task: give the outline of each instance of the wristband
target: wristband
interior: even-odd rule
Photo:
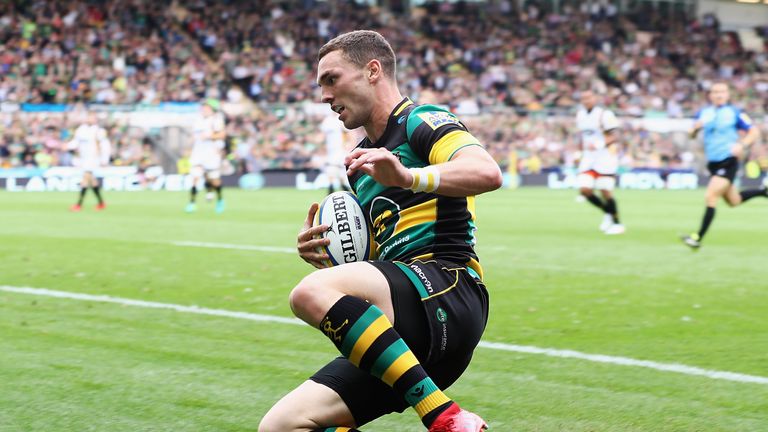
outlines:
[[[435,166],[429,166],[422,168],[408,168],[414,178],[409,189],[415,192],[433,192],[437,190],[440,182],[440,174],[438,170]]]

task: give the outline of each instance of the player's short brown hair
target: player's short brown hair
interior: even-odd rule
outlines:
[[[318,55],[318,61],[331,52],[341,50],[343,57],[355,65],[361,68],[373,59],[380,60],[384,74],[393,81],[395,80],[396,65],[395,54],[392,48],[388,42],[382,35],[377,32],[369,30],[358,30],[342,34],[332,39],[320,48]]]

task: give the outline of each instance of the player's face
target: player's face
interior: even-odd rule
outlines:
[[[590,92],[583,92],[580,97],[580,101],[583,106],[588,109],[590,109],[594,107],[596,102],[596,99],[594,93]]]
[[[320,61],[318,65],[318,83],[321,87],[321,102],[330,104],[332,109],[348,129],[354,129],[366,125],[370,119],[374,101],[372,88],[366,77],[367,66],[360,68],[344,58],[341,51],[337,50],[326,54]]]
[[[713,85],[710,90],[709,97],[711,103],[718,106],[726,104],[728,101],[730,96],[729,94],[729,90],[727,85],[718,83]]]
[[[212,115],[213,114],[213,110],[212,109],[209,105],[205,104],[203,104],[201,108],[203,116],[208,117]]]

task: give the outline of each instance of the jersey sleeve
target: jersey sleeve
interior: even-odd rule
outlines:
[[[472,145],[481,145],[477,139],[471,134],[455,115],[439,107],[430,105],[422,105],[414,109],[409,115],[407,121],[407,136],[411,148],[418,157],[432,165],[449,161],[460,148]]]
[[[619,122],[615,114],[611,111],[607,109],[603,111],[601,122],[602,131],[607,132],[619,128]]]
[[[736,129],[741,130],[747,131],[751,129],[752,125],[752,121],[750,117],[742,111],[738,110],[736,112]]]

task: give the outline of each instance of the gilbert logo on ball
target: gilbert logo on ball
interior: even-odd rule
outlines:
[[[330,239],[330,244],[323,247],[323,251],[331,258],[325,264],[329,267],[347,263],[371,259],[371,253],[373,241],[369,225],[366,220],[364,212],[355,195],[349,192],[341,191],[331,193],[323,199],[315,216],[313,226],[322,225],[328,225],[329,229],[321,237]]]

